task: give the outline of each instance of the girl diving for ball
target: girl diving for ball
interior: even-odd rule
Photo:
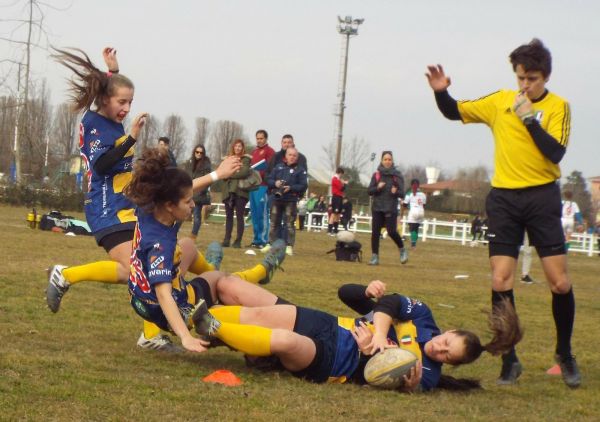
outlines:
[[[263,262],[250,269],[230,275],[219,271],[205,271],[205,260],[195,248],[193,240],[189,238],[178,241],[177,235],[182,223],[190,216],[194,207],[193,192],[206,188],[217,175],[211,174],[192,180],[187,171],[171,166],[168,155],[157,149],[147,149],[135,163],[132,180],[125,189],[124,194],[136,207],[137,223],[135,227],[128,283],[132,307],[145,321],[155,324],[163,330],[174,332],[181,340],[183,346],[186,350],[198,352],[205,351],[208,343],[191,335],[188,326],[192,324],[190,317],[195,304],[202,300],[212,303],[241,304],[248,306],[263,306],[288,303],[255,284],[267,284],[285,257],[285,243],[281,241],[275,242]],[[231,156],[223,162],[236,163],[217,176],[228,177],[239,168],[239,160]],[[202,275],[188,282],[184,278],[188,272]]]
[[[508,301],[501,302],[489,317],[489,325],[494,337],[488,344],[482,345],[479,337],[470,331],[452,330],[441,333],[428,306],[421,302],[402,295],[385,295],[385,284],[377,279],[367,286],[348,284],[340,287],[339,297],[353,309],[366,316],[362,318],[342,318],[317,310],[290,305],[250,308],[238,306],[213,307],[208,309],[209,304],[199,303],[192,317],[196,332],[203,336],[216,337],[232,348],[253,356],[278,356],[284,368],[296,376],[314,382],[347,382],[365,383],[363,369],[370,357],[390,347],[399,347],[409,350],[418,357],[419,362],[404,379],[403,391],[427,391],[436,388],[467,390],[481,387],[477,380],[459,379],[440,374],[443,363],[454,365],[471,363],[485,351],[496,355],[509,349],[521,340],[522,332],[515,310]]]

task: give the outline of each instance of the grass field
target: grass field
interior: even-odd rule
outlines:
[[[45,306],[46,267],[54,263],[73,265],[107,258],[91,237],[72,237],[26,228],[26,209],[0,206],[2,221],[0,282],[3,292],[0,302],[0,420],[164,420],[345,420],[551,420],[600,420],[600,352],[597,343],[600,318],[600,257],[569,256],[569,269],[576,288],[577,311],[573,345],[583,376],[583,385],[577,390],[569,390],[559,378],[544,374],[552,364],[555,337],[550,305],[551,295],[545,284],[515,285],[517,304],[526,335],[518,350],[525,369],[517,387],[499,387],[494,384],[500,368],[500,359],[485,355],[474,364],[456,368],[445,368],[445,372],[458,377],[476,377],[482,379],[485,390],[467,394],[444,392],[408,395],[349,385],[312,385],[282,373],[265,374],[246,369],[241,355],[219,348],[198,355],[188,354],[172,355],[138,350],[135,345],[142,323],[130,307],[126,287],[89,283],[76,284],[66,295],[59,313],[53,315]],[[390,240],[383,241],[380,267],[334,261],[334,256],[325,254],[335,241],[321,233],[298,233],[295,252],[268,288],[296,304],[319,308],[338,315],[353,315],[337,300],[336,291],[343,282],[363,282],[378,278],[388,283],[388,289],[421,298],[430,305],[441,329],[463,327],[477,331],[487,341],[485,316],[478,309],[489,309],[491,283],[486,248],[461,247],[458,243],[428,241],[420,244],[403,267]],[[201,378],[220,367],[231,370],[243,380],[243,386],[230,388],[202,383]],[[254,264],[260,257],[245,256],[242,250],[226,249],[223,269],[234,271]],[[223,225],[215,223],[202,227],[199,245],[203,249],[210,240],[222,238]],[[535,261],[532,274],[536,280],[543,279],[539,264]],[[368,236],[358,237],[365,247],[365,259],[370,255]],[[454,279],[457,274],[469,275],[468,279]],[[190,230],[187,222],[181,233]]]

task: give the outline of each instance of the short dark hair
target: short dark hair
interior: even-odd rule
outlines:
[[[552,71],[552,59],[550,51],[545,47],[541,40],[534,38],[527,44],[522,45],[518,47],[509,55],[510,61],[513,67],[513,71],[516,71],[517,65],[521,65],[525,71],[540,71],[545,78],[549,77]]]
[[[342,167],[338,167],[336,170],[336,174],[343,174],[345,173],[343,168]]]
[[[170,140],[169,138],[165,136],[161,136],[160,138],[159,136],[158,142],[159,142],[163,141],[162,142],[168,145],[170,144]]]
[[[411,185],[417,183],[415,184],[420,185],[420,183],[418,179],[414,178],[413,178],[410,183]]]
[[[293,136],[290,134],[284,134],[282,137],[282,139],[287,138],[294,140]]]
[[[259,129],[258,131],[257,129],[255,136],[260,135],[258,134],[263,134],[266,140],[267,138],[268,140],[268,135],[267,131],[263,129]]]

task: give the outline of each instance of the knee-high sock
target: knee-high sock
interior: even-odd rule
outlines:
[[[556,328],[557,336],[556,353],[563,357],[571,356],[571,338],[573,327],[575,312],[575,301],[572,287],[567,294],[552,293],[552,310]]]
[[[410,232],[411,244],[415,245],[417,241],[418,237],[418,231],[412,231]]]
[[[190,265],[189,270],[191,272],[198,275],[208,271],[214,271],[215,267],[206,260],[202,253],[198,251],[196,260]]]
[[[265,266],[261,264],[259,264],[252,268],[239,272],[232,273],[235,275],[248,282],[256,284],[261,280],[262,280],[266,277],[267,273]]]
[[[492,313],[496,307],[504,298],[508,298],[513,307],[516,309],[513,290],[512,289],[502,292],[492,290]],[[505,361],[509,361],[513,362],[518,360],[514,346],[510,351],[502,355],[502,359]]]
[[[154,324],[148,321],[144,320],[143,327],[143,332],[144,336],[146,339],[150,339],[155,337],[160,334],[160,328]]]
[[[240,315],[242,306],[235,305],[231,306],[221,306],[213,307],[208,311],[221,322],[225,322],[239,324],[240,322]]]
[[[66,268],[61,272],[70,285],[85,281],[89,281],[106,283],[111,284],[117,284],[122,282],[118,277],[118,263],[115,261],[98,261],[92,263]]]
[[[271,348],[270,344],[271,340],[272,330],[267,328],[250,325],[244,325],[225,322],[221,322],[221,325],[214,335],[231,347],[246,354],[254,356],[267,356],[271,355]]]

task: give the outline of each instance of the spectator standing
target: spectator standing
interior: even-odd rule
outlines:
[[[425,194],[418,190],[420,185],[418,179],[411,179],[411,190],[406,195],[404,201],[404,207],[408,207],[409,210],[407,220],[409,227],[411,242],[411,247],[415,249],[418,238],[418,232],[420,224],[424,221],[424,207],[427,199]]]
[[[400,263],[405,264],[408,260],[408,252],[405,247],[402,239],[397,231],[398,201],[401,198],[403,191],[402,175],[394,168],[393,157],[391,151],[383,151],[381,158],[381,162],[377,170],[372,176],[368,189],[369,196],[372,196],[372,224],[371,243],[372,255],[369,265],[379,265],[379,246],[381,229],[385,226],[389,235],[397,246],[400,252]]]
[[[276,153],[268,144],[268,134],[266,130],[260,129],[255,133],[256,141],[256,147],[252,153],[251,165],[255,165],[265,159],[264,163],[255,168],[259,171],[263,181],[260,186],[256,189],[250,192],[249,198],[250,200],[250,212],[252,221],[254,237],[250,247],[261,248],[265,246],[268,240],[269,226],[269,205],[266,179],[267,169],[271,160]]]
[[[236,139],[231,145],[228,156],[238,156],[242,165],[240,169],[229,178],[224,180],[224,186],[223,193],[225,196],[224,200],[226,215],[225,234],[222,246],[227,247],[240,248],[244,230],[244,214],[245,206],[248,201],[248,192],[239,188],[238,181],[247,177],[250,173],[250,162],[251,158],[246,152],[244,142],[240,139]],[[232,245],[230,242],[233,228],[233,217],[235,211],[237,225],[236,238]]]
[[[571,237],[573,232],[575,228],[575,222],[582,223],[581,213],[578,204],[572,200],[573,196],[572,191],[564,191],[564,198],[565,198],[562,202],[562,214],[561,221],[565,238],[566,244],[565,242],[566,251],[568,252],[570,245]]]
[[[327,212],[328,207],[326,201],[325,196],[319,196],[318,200],[314,206],[313,212],[318,213],[323,213]],[[319,231],[321,230],[323,223],[323,217],[325,217],[321,214],[322,215],[317,215],[313,216],[313,220],[312,222],[313,226],[315,226],[319,227]]]
[[[302,197],[298,203],[298,208],[299,230],[303,231],[305,226],[305,222],[307,211],[307,206],[308,202],[306,198],[307,197]]]
[[[332,212],[331,217],[328,222],[328,233],[332,235],[338,232],[338,227],[342,210],[342,203],[345,189],[348,182],[342,179],[344,172],[343,168],[338,167],[331,181],[331,190],[332,194],[331,203]]]
[[[295,148],[291,147],[286,150],[285,162],[277,164],[269,176],[268,181],[268,186],[273,192],[273,202],[271,208],[271,223],[269,239],[271,245],[278,237],[279,228],[285,215],[287,222],[286,229],[287,241],[286,254],[292,255],[295,242],[295,223],[297,212],[297,205],[298,199],[304,193],[307,188],[307,177],[306,170],[297,163],[298,157],[298,153]],[[266,252],[270,249],[270,245],[268,245],[260,251]]]
[[[206,154],[206,150],[203,144],[199,144],[192,150],[192,155],[186,166],[186,170],[193,180],[194,179],[212,173],[211,164],[210,160]],[[195,206],[192,214],[193,220],[191,238],[195,240],[202,224],[202,211],[204,206],[210,206],[211,202],[209,187],[207,186],[206,188],[195,193],[193,198]]]
[[[158,145],[159,149],[161,149],[167,152],[170,160],[173,167],[177,167],[177,162],[175,157],[173,153],[170,148],[170,138],[169,138],[165,136],[161,136],[158,140]]]

